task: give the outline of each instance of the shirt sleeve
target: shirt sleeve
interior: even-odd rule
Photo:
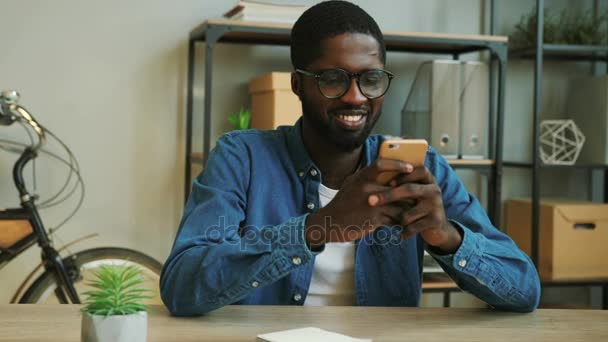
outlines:
[[[427,248],[428,252],[435,258],[443,269],[457,284],[461,289],[474,295],[495,308],[510,311],[529,312],[537,308],[540,298],[540,282],[536,268],[528,256],[516,246],[512,239],[494,227],[478,200],[467,192],[463,184],[445,160],[432,151],[427,159],[427,167],[434,173],[436,181],[441,188],[446,214],[451,223],[461,230],[463,237],[461,245],[454,254],[438,255]]]
[[[195,179],[172,250],[162,270],[160,281],[161,298],[172,314],[182,316],[200,315],[237,301],[260,286],[276,281],[311,259],[312,255],[305,242],[304,233],[306,215],[295,217],[279,225],[259,227],[243,227],[247,197],[249,161],[248,152],[236,136],[226,134],[220,139],[211,153],[204,171]]]

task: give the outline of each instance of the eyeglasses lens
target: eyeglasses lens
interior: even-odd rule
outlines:
[[[323,95],[330,98],[336,98],[345,94],[350,87],[351,81],[349,74],[342,70],[335,69],[333,70],[327,70],[322,73],[318,80],[319,84],[319,88]],[[370,70],[361,74],[359,78],[359,87],[364,96],[371,98],[375,98],[383,95],[387,90],[389,83],[389,77],[387,73],[381,70]]]

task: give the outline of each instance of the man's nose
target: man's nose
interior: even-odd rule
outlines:
[[[340,98],[341,101],[347,103],[354,105],[360,105],[366,103],[367,99],[361,92],[357,83],[356,79],[352,78],[350,86],[346,93]]]

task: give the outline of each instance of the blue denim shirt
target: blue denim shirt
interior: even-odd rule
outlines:
[[[294,126],[284,126],[272,131],[251,130],[230,132],[220,138],[211,153],[204,171],[195,179],[172,250],[164,266],[160,281],[161,297],[172,314],[181,316],[200,315],[229,304],[286,305],[302,305],[306,299],[316,255],[306,245],[304,236],[305,222],[308,215],[319,207],[318,189],[323,176],[310,158],[303,144],[300,121]],[[475,295],[495,308],[525,312],[534,310],[539,303],[540,285],[536,269],[528,257],[508,237],[493,226],[476,198],[469,194],[446,161],[430,147],[426,159],[426,166],[432,173],[441,189],[447,217],[464,231],[461,247],[452,255],[432,255],[460,288]],[[398,229],[382,227],[356,242],[355,263],[356,304],[362,306],[416,306],[420,303],[422,260],[425,245],[420,236],[401,241]],[[372,135],[366,141],[364,147],[364,162],[367,166],[377,158],[382,136]]]

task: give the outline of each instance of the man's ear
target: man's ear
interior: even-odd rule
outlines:
[[[300,76],[299,78],[297,72],[292,72],[291,75],[291,88],[293,93],[301,99],[302,86]]]

